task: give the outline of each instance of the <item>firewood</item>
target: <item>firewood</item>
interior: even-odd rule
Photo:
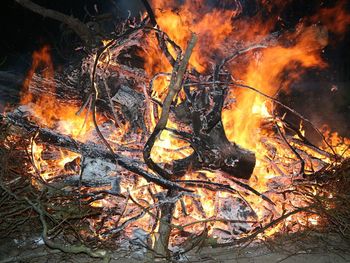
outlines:
[[[206,169],[213,170],[220,170],[234,177],[245,179],[249,179],[254,169],[256,160],[253,152],[244,149],[234,143],[232,143],[226,138],[221,121],[213,128],[209,134],[202,133],[193,141],[192,146],[196,149],[193,154],[186,158],[174,161],[173,170],[173,174],[177,176],[184,175],[187,171],[192,170]]]
[[[10,125],[13,125],[19,128],[23,129],[24,133],[31,133],[35,132],[37,134],[36,138],[42,142],[58,147],[66,149],[73,152],[78,153],[85,157],[100,158],[107,160],[120,166],[134,173],[143,177],[147,180],[168,189],[177,189],[183,191],[191,191],[182,187],[177,184],[155,175],[148,172],[144,169],[143,164],[136,160],[115,153],[113,154],[109,151],[105,149],[100,145],[97,145],[93,143],[82,143],[68,136],[60,134],[47,128],[41,128],[30,122],[17,113],[10,113],[5,116],[0,113],[0,122]]]

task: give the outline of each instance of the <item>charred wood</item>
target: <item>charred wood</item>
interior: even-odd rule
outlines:
[[[110,99],[114,102],[121,107],[122,114],[126,119],[131,124],[129,132],[137,133],[138,131],[145,132],[146,130],[146,126],[144,120],[145,98],[143,94],[141,94],[127,86],[121,85],[115,95]]]
[[[174,161],[173,170],[173,174],[180,177],[190,170],[208,169],[211,170],[221,170],[226,173],[235,177],[245,179],[249,179],[254,169],[256,160],[253,152],[244,149],[228,140],[225,134],[221,121],[213,128],[209,134],[200,133],[198,137],[191,138],[191,144],[194,149],[194,153],[186,158]]]
[[[23,118],[23,117],[17,114],[10,113],[6,116],[0,114],[0,121],[5,124],[12,125],[22,129],[27,133],[37,132],[37,136],[36,138],[44,143],[50,144],[50,145],[66,149],[73,152],[78,153],[85,157],[98,158],[112,162],[134,173],[143,177],[147,180],[168,189],[177,189],[183,191],[190,191],[174,183],[163,178],[158,177],[148,172],[142,167],[143,165],[139,161],[131,159],[119,154],[114,154],[98,145],[91,143],[83,143],[75,140],[68,136],[60,134],[49,129],[45,128],[41,128]]]
[[[155,242],[154,249],[156,253],[165,257],[166,258],[170,258],[170,252],[168,248],[170,235],[172,229],[171,224],[175,207],[175,203],[169,202],[170,203],[164,202],[160,207],[160,215],[159,228],[158,233],[157,233]],[[170,190],[169,190],[167,194],[166,198],[171,198],[176,196],[176,191]],[[165,196],[159,195],[159,200],[161,201],[165,199]]]

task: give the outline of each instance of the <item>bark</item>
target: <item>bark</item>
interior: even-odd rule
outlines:
[[[167,95],[164,101],[160,118],[153,132],[146,143],[143,153],[144,158],[146,165],[158,174],[165,178],[170,179],[171,175],[152,160],[151,155],[151,151],[154,144],[156,140],[161,133],[166,127],[169,117],[170,107],[175,97],[182,88],[183,80],[192,51],[197,41],[197,36],[193,33],[191,39],[189,42],[186,50],[182,58],[180,53],[178,56],[177,62],[173,69],[172,76],[170,81],[169,90]]]
[[[175,203],[165,203],[161,205],[160,210],[161,210],[160,214],[159,229],[156,238],[154,246],[154,249],[157,254],[157,255],[161,255],[168,259],[170,258],[170,251],[168,247],[169,243],[169,240],[172,228],[171,226],[173,215],[175,208]],[[176,195],[176,191],[171,190],[169,190],[166,197],[169,198],[173,197]],[[162,197],[160,195],[160,201],[162,201]]]
[[[118,87],[116,94],[110,100],[115,103],[121,107],[121,111],[123,116],[130,124],[130,128],[128,133],[136,133],[141,130],[141,133],[145,133],[147,129],[144,120],[145,99],[144,95],[139,93],[133,89],[124,85]]]
[[[215,170],[220,170],[230,175],[238,178],[249,179],[254,169],[256,161],[254,153],[244,149],[229,141],[226,136],[221,121],[207,134],[202,132],[191,144],[195,149],[194,153],[186,158],[174,161],[172,169],[174,176],[182,176],[187,172],[192,170],[193,171],[202,169]]]

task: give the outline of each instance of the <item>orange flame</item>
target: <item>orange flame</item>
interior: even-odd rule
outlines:
[[[320,56],[321,49],[326,45],[327,41],[323,30],[317,27],[310,27],[308,28],[301,28],[298,32],[287,37],[287,39],[291,39],[295,40],[295,44],[287,47],[280,45],[266,48],[262,50],[257,54],[258,58],[249,63],[243,79],[247,85],[255,88],[269,96],[275,96],[278,91],[282,88],[287,89],[290,83],[298,79],[302,74],[304,69],[315,67],[323,68],[327,65],[322,60]],[[248,90],[241,90],[235,93],[237,102],[234,108],[223,113],[223,120],[228,138],[249,149],[255,149],[256,144],[260,139],[258,136],[254,135],[259,128],[262,118],[267,116],[271,109],[265,107],[266,100],[256,93]],[[281,87],[282,79],[282,74],[287,70],[291,72],[288,76],[289,80]]]
[[[186,0],[181,7],[176,6],[175,1],[168,1],[152,0],[159,27],[165,31],[183,50],[192,31],[198,34],[199,40],[190,60],[190,65],[202,74],[211,70],[213,64],[217,63],[223,58],[224,54],[231,54],[244,43],[246,45],[262,42],[271,33],[276,23],[280,18],[276,15],[271,15],[270,19],[263,18],[259,15],[248,19],[235,19],[239,10],[209,9],[205,7],[202,1],[194,1]],[[281,89],[288,91],[289,86],[300,78],[306,69],[315,68],[324,69],[328,65],[321,59],[321,51],[328,43],[328,37],[327,30],[332,30],[339,33],[344,32],[348,22],[346,13],[342,10],[339,20],[331,21],[330,13],[337,17],[337,10],[343,6],[341,4],[332,9],[323,10],[318,17],[323,20],[322,26],[307,26],[301,22],[293,33],[286,33],[269,47],[245,54],[248,59],[240,58],[239,62],[226,65],[231,72],[233,76],[240,76],[243,83],[255,88],[269,96],[276,96]],[[269,190],[268,184],[270,180],[287,172],[280,168],[279,173],[269,168],[264,160],[269,153],[261,142],[263,137],[267,136],[261,128],[262,121],[269,118],[273,117],[273,104],[265,98],[251,91],[245,89],[231,90],[229,96],[236,99],[236,103],[223,111],[222,117],[227,138],[256,153],[257,163],[250,185],[261,193]],[[151,39],[145,57],[145,69],[151,76],[159,72],[171,72],[171,67],[159,49],[155,40]],[[201,197],[201,202],[207,215],[211,216],[215,214],[215,197],[205,190],[195,190]],[[155,82],[153,88],[154,96],[161,99],[167,90],[168,81],[164,77]],[[266,212],[263,208],[261,197],[251,196],[247,198],[256,212],[259,218],[263,218]],[[278,4],[271,5],[269,1],[261,1],[271,13],[275,9],[281,9],[290,1],[278,1]],[[286,149],[276,144],[277,149],[281,156],[289,157],[293,155]],[[158,159],[163,155],[162,146],[168,143],[175,145],[179,143],[175,141],[167,141],[157,147]],[[206,172],[206,177],[218,181],[218,174]],[[185,199],[186,207],[196,214],[190,200]],[[317,224],[317,218],[311,218],[305,223]],[[186,175],[187,180],[196,178],[196,173]],[[266,235],[274,234],[280,228],[276,227]],[[278,197],[272,195],[271,199],[279,203]],[[283,207],[276,207],[276,214],[281,211]],[[343,143],[341,149],[345,150],[347,145]],[[331,136],[333,142],[339,136]],[[181,213],[181,209],[178,205],[177,213]],[[193,217],[201,218],[201,214]],[[336,26],[337,21],[342,25]]]
[[[93,127],[90,116],[86,121],[84,113],[81,116],[75,115],[79,108],[68,104],[59,104],[55,96],[56,88],[54,78],[54,68],[50,52],[50,47],[46,45],[38,51],[34,51],[32,56],[33,60],[31,69],[30,69],[24,82],[21,94],[21,105],[30,105],[34,113],[34,116],[39,120],[42,125],[46,125],[50,127],[54,125],[58,125],[57,130],[63,133],[74,137],[83,139],[85,134]],[[38,87],[42,87],[45,92],[38,94],[33,94],[30,89],[35,73],[40,73],[39,82],[34,84]]]
[[[75,115],[79,108],[69,104],[59,103],[55,96],[56,92],[56,88],[54,78],[54,69],[49,46],[45,46],[38,51],[34,51],[32,56],[33,60],[32,65],[23,84],[23,88],[21,94],[21,104],[29,107],[38,124],[56,128],[58,132],[78,138],[82,141],[88,139],[85,135],[91,130],[93,126],[91,121],[91,117],[83,113],[81,116]],[[59,171],[63,171],[65,164],[77,158],[80,155],[70,152],[59,151],[59,155],[58,159],[50,160],[43,160],[42,155],[44,149],[44,145],[38,145],[33,141],[33,153],[34,161],[40,173],[40,176],[45,180],[56,176],[55,172]],[[45,91],[40,94],[33,94],[31,91],[31,84],[41,88]],[[38,81],[32,84],[35,74],[38,74]]]

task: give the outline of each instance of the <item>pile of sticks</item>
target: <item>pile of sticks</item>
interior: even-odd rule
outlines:
[[[263,201],[266,207],[273,207],[277,204],[271,198],[272,194],[283,195],[302,193],[308,205],[287,211],[277,218],[273,217],[262,224],[256,221],[244,221],[254,227],[246,237],[224,244],[230,245],[253,240],[261,233],[297,213],[313,214],[317,212],[314,200],[301,190],[322,178],[326,183],[328,177],[321,176],[333,171],[335,166],[346,162],[342,153],[337,153],[332,146],[309,120],[276,99],[262,93],[254,88],[234,81],[232,76],[225,71],[225,65],[239,56],[269,46],[272,39],[237,50],[219,62],[208,76],[203,76],[194,69],[189,69],[188,63],[198,38],[193,33],[184,51],[159,28],[152,10],[146,1],[143,1],[149,15],[136,25],[125,25],[124,30],[105,45],[96,48],[96,41],[91,40],[90,34],[83,32],[86,43],[94,43],[94,52],[84,60],[81,66],[81,74],[75,77],[89,76],[89,88],[85,93],[81,109],[86,109],[91,115],[98,138],[95,142],[81,142],[56,131],[51,127],[44,127],[18,110],[0,116],[1,127],[6,127],[6,137],[2,139],[3,147],[7,148],[14,141],[14,137],[21,138],[26,143],[34,142],[77,153],[83,158],[101,159],[122,168],[128,173],[144,179],[149,183],[145,187],[153,200],[153,204],[137,198],[130,192],[121,192],[117,182],[111,189],[94,191],[81,184],[84,178],[80,178],[80,184],[67,194],[65,190],[55,188],[40,178],[40,170],[37,174],[37,181],[42,185],[29,193],[21,193],[14,188],[13,179],[9,180],[6,174],[2,175],[1,188],[4,196],[25,205],[19,213],[36,212],[42,225],[42,235],[45,242],[49,247],[72,253],[86,253],[91,256],[110,260],[107,251],[74,244],[67,246],[54,243],[49,237],[48,224],[61,225],[49,204],[54,199],[59,205],[67,201],[77,206],[72,200],[78,196],[79,206],[84,207],[96,201],[111,196],[125,204],[113,211],[79,210],[80,216],[60,218],[63,222],[71,220],[85,220],[100,215],[100,227],[97,235],[112,238],[126,230],[128,226],[148,215],[154,221],[149,236],[158,228],[154,244],[141,243],[155,256],[169,259],[179,255],[170,251],[169,246],[172,232],[177,231],[183,234],[188,234],[186,228],[198,224],[203,226],[203,231],[184,242],[180,254],[183,254],[195,247],[203,245],[207,239],[207,222],[222,221],[229,223],[240,223],[239,220],[220,218],[207,218],[184,225],[173,224],[176,203],[181,203],[183,212],[187,214],[183,199],[187,197],[197,201],[197,208],[201,211],[201,205],[195,190],[201,188],[213,193],[224,192],[238,195],[247,203],[244,196],[255,195]],[[320,148],[310,142],[298,129],[276,114],[266,120],[266,125],[274,133],[264,140],[269,153],[263,161],[282,178],[288,178],[293,175],[293,184],[284,189],[267,193],[260,193],[249,185],[246,180],[250,179],[256,164],[256,158],[254,153],[228,140],[226,136],[221,117],[228,92],[233,88],[243,88],[257,93],[278,107],[296,116],[316,130],[327,148]],[[119,63],[118,58],[122,51],[126,51],[131,47],[140,45],[144,36],[151,33],[155,33],[160,49],[174,69],[169,73],[161,73],[150,78],[142,69],[134,69]],[[168,164],[156,163],[151,156],[151,152],[162,131],[171,132],[178,139],[188,143],[193,151],[191,155]],[[118,130],[124,122],[130,122],[130,135],[142,129],[142,136],[140,146],[132,156],[123,145],[115,145],[105,136],[96,117],[102,111]],[[152,87],[154,80],[162,74],[170,77],[169,86],[162,102],[152,97]],[[67,89],[67,82],[55,79],[56,85],[69,92],[61,92],[60,101],[78,101],[82,99],[79,92],[71,88]],[[196,172],[206,170],[223,174],[226,179],[221,181],[207,178],[183,179],[187,172]],[[170,118],[185,128],[176,130],[167,127]],[[152,107],[156,124],[153,129],[147,117]],[[104,229],[107,221],[116,217],[114,227]],[[140,211],[133,215],[127,207],[129,202]],[[186,96],[180,104],[175,103],[180,91]],[[34,77],[31,90],[34,94],[38,91]],[[281,146],[285,149],[285,153],[274,154]],[[175,52],[175,58],[168,49],[169,44]],[[31,2],[17,0],[24,6]],[[28,144],[21,148],[27,152]],[[27,153],[29,162],[34,159]],[[164,190],[157,192],[155,186]],[[317,182],[318,187],[325,182]],[[109,57],[108,62],[101,62]],[[143,84],[149,82],[148,88]],[[38,5],[30,8],[38,9]],[[132,82],[135,86],[130,88]],[[21,180],[19,175],[16,180]]]

